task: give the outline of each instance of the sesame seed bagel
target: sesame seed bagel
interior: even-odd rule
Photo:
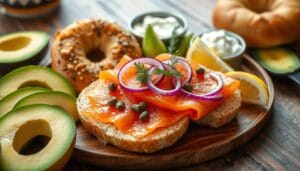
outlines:
[[[141,56],[141,50],[139,44],[133,35],[120,26],[115,23],[111,23],[107,21],[98,19],[85,19],[72,24],[64,29],[55,34],[54,41],[51,50],[52,68],[60,73],[68,79],[72,84],[77,92],[78,93],[92,82],[96,80],[99,72],[103,70],[114,68],[115,66],[124,55],[132,56],[133,58]]]

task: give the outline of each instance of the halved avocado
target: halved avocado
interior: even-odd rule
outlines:
[[[53,70],[49,68],[40,66],[36,66],[30,65],[32,66],[27,66],[19,68],[9,73],[0,79],[0,99],[1,99],[12,92],[15,91],[20,88],[27,87],[42,87],[47,88],[51,90],[64,92],[73,96],[75,96],[75,91],[71,84],[62,76]]]
[[[255,50],[253,54],[259,63],[266,69],[272,73],[277,74],[286,74],[291,73],[295,71],[300,68],[300,61],[296,54],[292,51],[288,49],[280,47],[276,47],[278,48],[259,49]]]
[[[10,112],[0,119],[0,170],[60,170],[65,164],[71,155],[74,145],[76,129],[73,119],[62,109],[48,105],[35,104],[16,109]],[[28,145],[27,143],[38,137],[45,137],[44,147],[39,147],[39,149],[24,151],[24,148],[29,149],[23,146]]]
[[[0,72],[4,73],[8,72],[15,68],[31,64],[37,64],[44,55],[46,51],[49,40],[49,36],[47,33],[38,31],[26,31],[22,32],[17,32],[4,35],[0,37]]]
[[[38,87],[25,87],[27,88],[22,88],[15,91],[6,96],[2,99],[0,101],[0,118],[6,114],[7,112],[11,111],[17,102],[27,96],[35,93],[40,92],[50,91],[49,89]]]
[[[35,93],[25,97],[19,101],[18,101],[14,107],[14,109],[22,107],[27,105],[36,104],[44,104],[53,105],[61,107],[73,118],[75,122],[78,121],[78,113],[76,107],[76,99],[75,97],[68,94],[61,92],[53,91],[49,91],[47,92],[43,92]]]

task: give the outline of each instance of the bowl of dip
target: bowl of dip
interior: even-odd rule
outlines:
[[[186,19],[180,16],[176,15],[166,12],[158,11],[154,11],[156,12],[149,12],[138,15],[133,18],[130,23],[129,27],[131,32],[140,40],[144,37],[144,35],[146,28],[148,24],[151,24],[155,32],[161,40],[166,41],[170,39],[172,35],[173,30],[178,26],[176,30],[176,36],[184,36],[187,30],[188,26]]]
[[[200,40],[210,49],[213,54],[221,58],[235,69],[240,69],[242,60],[242,55],[245,51],[246,47],[246,44],[243,38],[237,34],[234,33],[226,30],[209,30],[211,31],[206,31],[195,36],[191,42],[197,37],[200,37]]]

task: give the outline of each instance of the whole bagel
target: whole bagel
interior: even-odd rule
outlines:
[[[283,44],[290,43],[300,38],[300,0],[218,0],[215,6],[213,14],[213,23],[216,28],[225,29],[236,33],[242,36],[245,40],[248,46],[253,47],[270,47]]]
[[[99,73],[102,70],[114,68],[121,58],[125,55],[127,55],[133,58],[141,56],[141,50],[139,44],[133,35],[118,25],[104,20],[94,19],[86,19],[77,22],[56,33],[52,47],[51,52],[52,64],[52,68],[60,73],[68,79],[72,84],[77,92],[78,93],[92,82],[96,80]]]

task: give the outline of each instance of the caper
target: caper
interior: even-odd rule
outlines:
[[[140,107],[139,104],[133,104],[131,107],[131,109],[135,112],[140,112],[139,107]]]
[[[138,104],[133,104],[131,107],[131,109],[135,112],[141,112],[146,110],[147,108],[147,104],[145,102],[141,102]]]
[[[205,69],[203,67],[199,67],[196,69],[196,73],[199,74],[204,74],[205,73]]]
[[[144,121],[148,119],[149,117],[149,115],[147,111],[143,111],[139,116],[139,120]]]
[[[113,106],[117,103],[117,99],[118,98],[114,97],[110,99],[109,99],[107,103],[109,106]]]
[[[108,87],[109,91],[113,92],[114,91],[118,88],[117,87],[115,83],[112,82],[108,84]]]
[[[147,103],[145,102],[140,102],[139,105],[139,111],[141,112],[146,110],[147,108]]]
[[[119,110],[123,110],[125,107],[125,103],[121,101],[118,101],[115,105],[115,107]]]
[[[183,87],[183,89],[189,92],[192,92],[193,90],[193,86],[189,85],[191,84],[186,83]]]

